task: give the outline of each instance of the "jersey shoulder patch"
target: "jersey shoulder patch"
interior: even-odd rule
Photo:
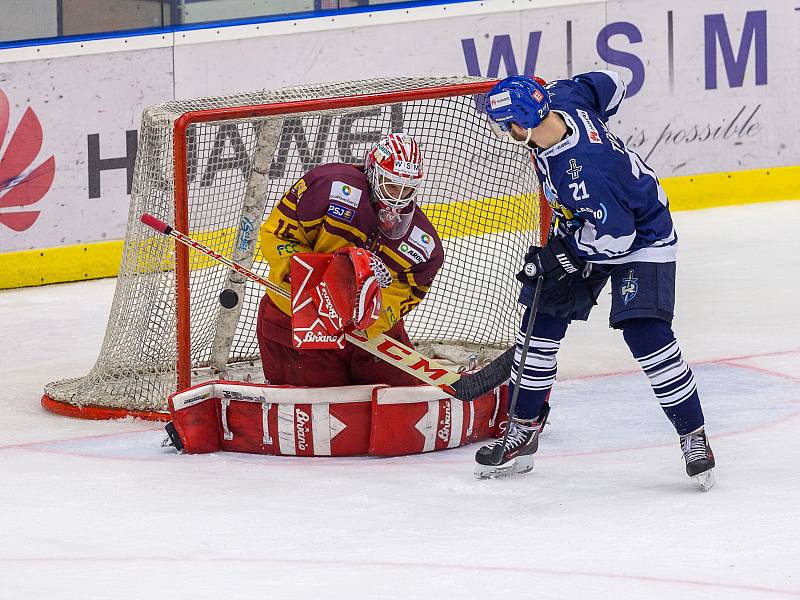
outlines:
[[[420,264],[426,261],[426,258],[423,253],[407,242],[403,241],[398,246],[398,251],[406,257],[413,265]]]
[[[431,256],[436,247],[436,242],[432,235],[429,234],[419,227],[415,225],[408,236],[408,241],[420,251],[423,253],[426,259],[430,259]]]
[[[337,202],[348,206],[352,208],[358,208],[360,203],[363,190],[352,185],[338,180],[334,180],[331,185],[329,196],[329,200]]]
[[[334,202],[331,202],[328,207],[327,214],[334,219],[348,223],[352,223],[355,217],[355,210],[352,208],[343,206]]]

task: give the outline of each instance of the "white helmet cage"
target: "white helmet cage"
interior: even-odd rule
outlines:
[[[382,138],[373,148],[368,151],[365,161],[365,172],[369,181],[371,198],[376,210],[382,232],[392,239],[398,239],[405,234],[412,220],[415,206],[414,200],[424,176],[422,154],[416,141],[410,136],[400,133],[392,133]]]

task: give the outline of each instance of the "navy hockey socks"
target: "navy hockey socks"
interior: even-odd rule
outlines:
[[[704,419],[696,386],[692,371],[683,359],[676,339],[669,323],[658,319],[644,318],[628,320],[620,324],[625,341],[647,376],[660,405],[680,435],[684,435],[694,431],[704,425]]]
[[[510,394],[519,380],[520,389],[514,416],[523,419],[537,419],[555,380],[557,367],[556,355],[566,331],[569,322],[565,319],[554,317],[541,313],[537,314],[529,347],[521,377],[518,376],[525,330],[530,313],[530,308],[525,314],[521,327],[516,336],[516,347],[514,363],[511,376]]]

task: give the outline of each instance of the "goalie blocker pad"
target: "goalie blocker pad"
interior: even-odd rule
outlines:
[[[343,349],[345,345],[345,336],[341,329],[332,334],[322,319],[334,322],[344,323],[343,319],[335,312],[321,315],[313,300],[314,293],[322,278],[333,256],[329,254],[298,253],[292,256],[290,263],[292,324],[292,344],[295,349]]]
[[[340,249],[332,254],[300,253],[293,255],[290,264],[292,290],[291,294],[293,341],[294,348],[311,349],[344,349],[344,330],[351,328],[365,330],[379,318],[381,307],[381,290],[370,264],[370,253],[362,248],[349,247]]]
[[[222,381],[211,381],[172,395],[168,401],[173,424],[186,453],[229,451],[275,455],[312,456],[351,456],[355,455],[394,456],[452,448],[498,436],[505,426],[508,398],[507,386],[503,385],[472,402],[464,402],[448,396],[437,388],[428,386],[396,387],[367,385],[326,388],[304,388]]]

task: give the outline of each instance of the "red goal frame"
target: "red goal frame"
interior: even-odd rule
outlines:
[[[307,100],[299,100],[191,111],[180,114],[173,124],[174,226],[177,230],[189,234],[189,193],[187,131],[193,124],[210,122],[305,113],[324,110],[378,106],[417,101],[486,94],[499,80],[473,82],[350,96],[332,96]],[[190,273],[189,248],[178,243],[175,247],[176,357],[176,392],[191,386],[191,356]],[[154,411],[76,404],[57,400],[44,393],[41,400],[43,407],[56,414],[87,419],[110,419],[131,416],[148,420],[163,421],[170,419],[168,414]],[[550,227],[551,213],[541,190],[539,194],[540,215],[539,230],[540,243],[545,243]]]
[[[187,130],[192,124],[230,119],[265,117],[321,110],[351,108],[366,106],[391,104],[401,102],[437,99],[448,97],[487,93],[498,81],[491,81],[424,88],[413,90],[362,95],[347,97],[334,97],[227,108],[193,111],[185,113],[175,121],[173,132],[175,229],[189,235],[188,198],[189,194],[187,174],[188,170]],[[189,248],[181,244],[176,244],[175,253],[177,340],[177,389],[182,390],[191,386],[191,358],[189,293]]]

